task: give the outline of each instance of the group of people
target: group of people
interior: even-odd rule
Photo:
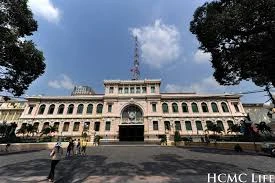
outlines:
[[[68,157],[74,155],[86,155],[87,140],[85,139],[81,139],[83,140],[77,139],[79,140],[73,139],[75,140],[70,140],[67,149],[66,157]],[[54,174],[55,168],[58,163],[62,158],[63,152],[63,150],[61,146],[61,142],[57,142],[55,146],[52,150],[50,154],[51,160],[51,169],[49,174],[47,178],[50,182],[53,182],[54,180]]]
[[[72,140],[72,138],[69,142],[69,144],[67,148],[66,158],[67,157],[69,157],[73,155],[86,155],[87,140],[85,139],[79,140],[81,139],[75,140],[77,139]]]

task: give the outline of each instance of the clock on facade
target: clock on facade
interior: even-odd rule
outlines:
[[[135,112],[131,111],[133,112],[130,112],[128,113],[129,117],[130,121],[131,120],[135,119],[136,115]]]

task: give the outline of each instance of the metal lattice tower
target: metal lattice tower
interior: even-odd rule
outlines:
[[[140,78],[139,63],[139,47],[138,40],[137,36],[134,37],[135,41],[135,45],[134,56],[134,65],[132,69],[131,68],[132,76],[132,80],[138,80]]]

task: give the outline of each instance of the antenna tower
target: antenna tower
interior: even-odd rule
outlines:
[[[134,65],[132,69],[131,68],[132,76],[132,80],[139,80],[140,76],[139,65],[139,47],[138,40],[137,36],[134,37],[135,41],[135,45],[134,56]]]

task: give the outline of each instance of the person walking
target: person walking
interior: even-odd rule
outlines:
[[[71,153],[73,146],[72,138],[69,142],[67,149],[66,157],[70,157],[71,155]]]
[[[80,139],[78,139],[76,148],[77,154],[77,155],[81,155],[81,150]]]
[[[63,154],[63,150],[61,146],[61,142],[57,142],[55,146],[51,152],[50,156],[51,158],[51,169],[48,177],[47,177],[50,182],[53,182],[54,180],[54,174],[55,168],[58,163],[61,159]]]
[[[76,145],[77,147],[76,138],[75,140],[74,138],[73,143],[72,149],[73,155],[76,155],[77,150]]]
[[[86,139],[82,139],[81,143],[82,141],[81,146],[81,154],[85,156],[86,154],[87,140]]]

